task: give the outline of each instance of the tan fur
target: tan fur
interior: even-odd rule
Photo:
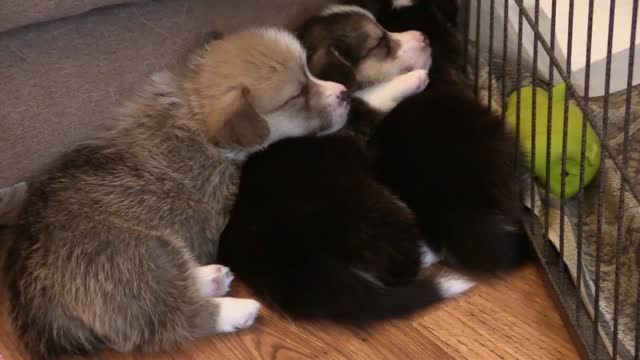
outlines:
[[[311,78],[306,68],[304,51],[291,35],[275,29],[246,30],[215,42],[194,56],[183,78],[175,78],[167,73],[158,74],[138,98],[128,105],[110,129],[70,152],[32,187],[20,219],[20,235],[10,248],[7,265],[13,321],[33,359],[45,359],[68,353],[88,353],[108,347],[121,351],[136,349],[159,350],[177,346],[194,337],[235,329],[219,322],[227,315],[221,301],[205,297],[195,274],[197,266],[215,262],[219,236],[226,223],[236,195],[240,164],[239,159],[278,138],[318,132],[333,124],[344,122],[348,105],[336,97],[342,87],[321,83]],[[306,81],[318,92],[311,91],[301,100],[290,100]],[[334,92],[319,91],[328,87]]]
[[[225,148],[235,148],[244,149],[259,146],[267,141],[270,133],[269,127],[266,120],[252,108],[248,100],[248,89],[243,87],[229,92],[221,97],[218,102],[224,105],[207,113],[205,117],[207,125],[207,137],[217,146]],[[233,119],[233,121],[226,121],[226,119]]]

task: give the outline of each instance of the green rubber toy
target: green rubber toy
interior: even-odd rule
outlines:
[[[552,90],[552,101],[550,169],[550,181],[549,185],[550,193],[559,198],[561,197],[562,147],[562,142],[564,123],[565,83],[555,86]],[[565,178],[565,198],[569,198],[580,192],[580,169],[583,114],[580,108],[570,100],[567,125],[567,156]],[[534,174],[538,182],[544,186],[546,180],[548,103],[548,93],[544,89],[536,88],[536,125]],[[533,86],[521,87],[520,129],[519,138],[527,166],[531,166],[532,130]],[[601,158],[601,148],[598,137],[587,121],[586,132],[584,186],[586,186],[593,180],[599,169]],[[510,129],[515,134],[517,114],[517,91],[509,96],[506,112],[506,118]]]

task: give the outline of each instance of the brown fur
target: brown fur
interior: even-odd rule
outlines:
[[[249,105],[248,94],[247,87],[230,92],[218,100],[223,104],[224,113],[219,110],[208,112],[206,119],[208,126],[207,136],[215,145],[224,148],[249,148],[258,146],[267,141],[270,133],[269,127],[266,120]],[[223,118],[233,118],[235,121],[224,122]]]
[[[358,7],[337,5],[326,8],[324,12],[310,19],[300,27],[297,34],[307,49],[310,69],[313,74],[320,78],[341,83],[352,89],[364,88],[393,78],[416,68],[428,69],[430,65],[429,49],[424,43],[424,48],[416,49],[412,41],[407,39],[407,35],[420,36],[416,34],[387,32],[368,11]]]
[[[219,236],[228,219],[237,192],[240,158],[278,138],[315,132],[343,119],[336,118],[347,109],[328,109],[327,100],[305,96],[308,101],[287,100],[299,92],[301,82],[310,81],[303,52],[298,44],[276,30],[250,30],[231,35],[213,43],[194,56],[183,78],[174,78],[166,73],[158,75],[142,95],[127,107],[111,129],[71,151],[32,187],[25,207],[20,217],[19,238],[11,247],[7,265],[13,321],[27,349],[35,359],[45,359],[68,353],[89,353],[108,346],[122,352],[134,349],[159,350],[177,346],[194,337],[222,331],[217,321],[223,309],[217,300],[203,296],[195,275],[196,267],[215,262]]]

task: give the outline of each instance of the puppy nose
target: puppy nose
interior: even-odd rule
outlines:
[[[321,87],[323,96],[325,96],[327,100],[331,100],[332,101],[336,100],[341,101],[347,101],[349,97],[348,96],[348,92],[345,86],[341,84],[335,82],[320,80],[314,78],[314,81]],[[347,94],[344,93],[347,92]]]
[[[338,94],[338,100],[342,102],[349,103],[351,100],[351,92],[345,89]]]
[[[428,40],[425,35],[421,32],[417,31],[407,31],[406,34],[408,35],[407,37],[420,46],[424,46],[428,45]]]
[[[420,47],[425,47],[429,45],[429,41],[428,39],[423,33],[419,32],[415,36],[416,42],[418,43]]]

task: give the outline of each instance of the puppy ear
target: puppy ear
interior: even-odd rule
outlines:
[[[310,72],[316,77],[322,80],[340,83],[349,89],[354,89],[357,85],[356,76],[352,66],[334,47],[324,47],[309,56],[308,62]]]
[[[206,119],[207,124],[207,135],[210,141],[215,145],[222,148],[231,149],[246,149],[258,146],[263,144],[267,141],[270,134],[270,129],[267,122],[253,107],[248,100],[249,90],[244,87],[229,92],[219,99],[216,105],[212,107]]]

